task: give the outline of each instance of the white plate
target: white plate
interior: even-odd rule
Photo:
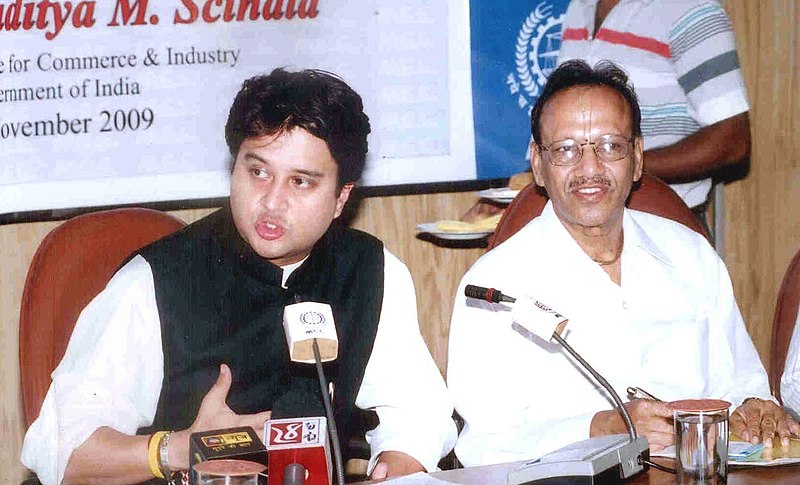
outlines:
[[[441,239],[452,240],[470,240],[479,239],[491,234],[494,231],[464,232],[445,232],[437,229],[437,223],[433,222],[434,223],[426,223],[418,224],[416,227],[418,231],[429,233]]]
[[[501,188],[492,188],[483,190],[478,192],[478,196],[499,202],[504,203],[508,203],[512,201],[516,196],[519,192],[519,190],[514,190],[507,187]]]

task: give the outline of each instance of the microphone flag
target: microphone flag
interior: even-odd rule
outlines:
[[[268,454],[268,485],[282,485],[284,472],[287,466],[293,464],[300,464],[305,468],[307,475],[304,484],[309,485],[332,485],[332,466],[330,449],[328,444],[327,421],[325,417],[271,419],[265,425],[264,436]]]

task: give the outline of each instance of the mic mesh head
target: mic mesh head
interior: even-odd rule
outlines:
[[[495,303],[500,303],[501,294],[502,293],[492,288],[486,288],[474,285],[466,285],[464,293],[467,297]]]

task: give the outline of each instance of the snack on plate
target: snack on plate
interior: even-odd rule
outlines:
[[[436,223],[437,230],[442,232],[461,233],[492,232],[496,227],[503,213],[499,213],[492,216],[472,222],[468,222],[455,220],[443,220]]]
[[[528,185],[533,182],[533,173],[530,171],[525,171],[514,175],[510,178],[508,184],[508,188],[512,190],[520,190]]]

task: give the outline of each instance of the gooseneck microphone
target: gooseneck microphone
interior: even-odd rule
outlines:
[[[544,340],[555,340],[596,379],[611,396],[615,403],[618,410],[621,415],[632,441],[637,438],[637,433],[628,413],[621,399],[606,379],[602,376],[569,345],[561,336],[558,330],[553,331],[551,335],[541,334],[544,332],[535,325],[524,325],[525,328]],[[502,292],[493,288],[488,288],[475,285],[466,285],[464,292],[466,297],[496,303],[503,302],[516,303],[517,299],[503,294]],[[540,303],[535,301],[534,307],[544,311],[548,311],[555,315],[559,315]]]
[[[537,480],[543,480],[571,473],[575,476],[596,476],[612,467],[619,467],[620,478],[627,478],[643,470],[643,464],[649,457],[649,448],[646,438],[638,437],[632,421],[621,399],[607,380],[603,377],[562,338],[561,334],[567,321],[565,317],[537,300],[527,297],[519,299],[508,296],[495,289],[472,285],[467,285],[464,291],[465,297],[496,303],[504,302],[513,303],[512,318],[514,323],[540,338],[547,341],[554,340],[566,350],[606,391],[611,397],[626,426],[629,438],[620,443],[612,442],[611,437],[591,438],[584,443],[597,442],[594,446],[588,445],[597,451],[592,458],[581,457],[568,462],[563,460],[565,450],[569,451],[573,444],[561,450],[561,462],[557,464],[548,461],[546,455],[520,470],[510,473],[508,479],[510,484],[517,483],[533,483]],[[575,445],[583,445],[583,441]]]

